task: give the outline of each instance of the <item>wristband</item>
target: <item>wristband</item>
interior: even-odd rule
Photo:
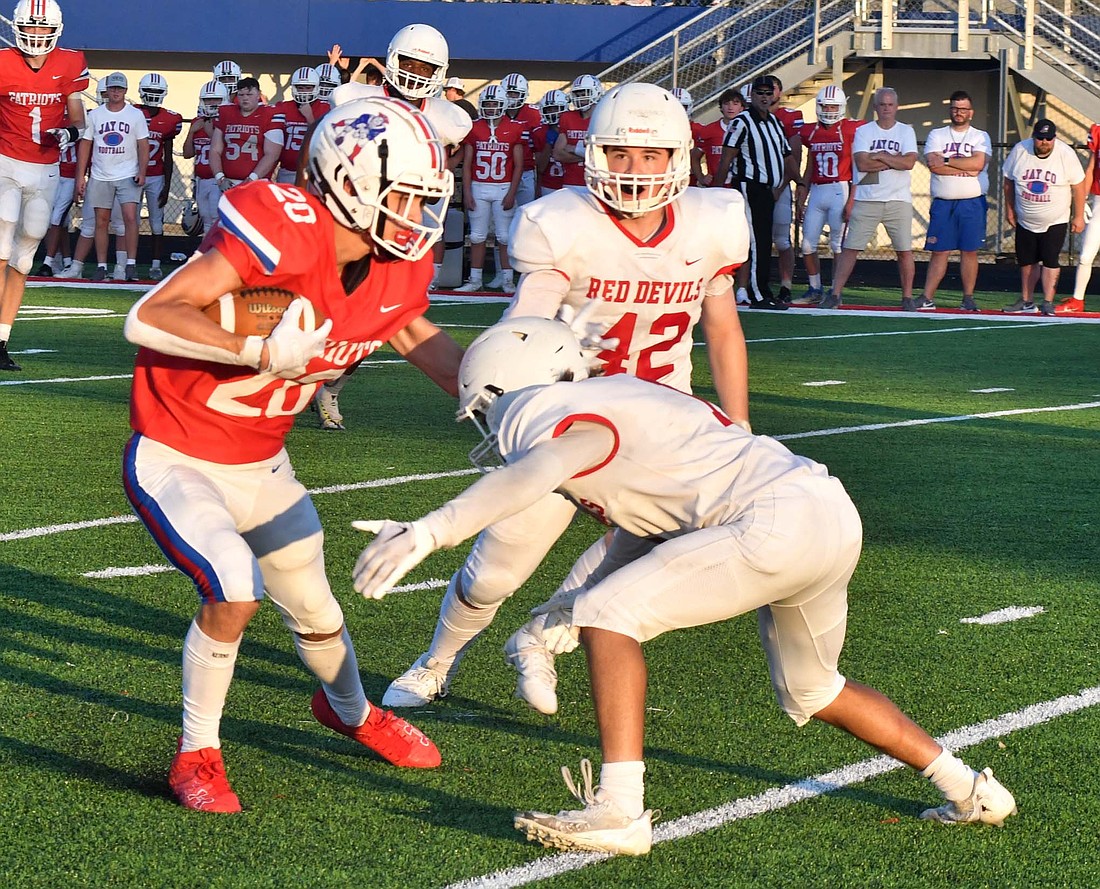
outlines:
[[[259,370],[264,341],[263,337],[253,335],[245,337],[245,342],[239,354],[241,364]]]
[[[214,178],[215,181],[219,182],[225,179],[225,175],[223,171],[218,171],[220,172],[215,173]]]
[[[251,172],[253,173],[250,173],[248,177],[247,177],[249,181],[256,181],[260,178],[258,176],[255,172]]]

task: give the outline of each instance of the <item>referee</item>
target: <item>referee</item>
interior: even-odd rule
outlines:
[[[725,137],[722,155],[714,182],[722,182],[732,164],[734,183],[745,199],[750,231],[750,280],[752,307],[784,311],[788,306],[774,298],[769,286],[772,233],[772,219],[777,195],[788,180],[786,158],[791,155],[791,148],[785,136],[782,124],[772,111],[773,85],[770,76],[759,76],[752,83],[749,107],[732,121]]]

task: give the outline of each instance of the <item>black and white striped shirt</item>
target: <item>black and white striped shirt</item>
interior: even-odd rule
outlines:
[[[776,189],[785,182],[784,169],[784,160],[791,152],[782,124],[773,113],[761,117],[754,108],[748,108],[735,117],[726,133],[723,145],[737,149],[738,155],[733,164],[734,182],[757,182]]]

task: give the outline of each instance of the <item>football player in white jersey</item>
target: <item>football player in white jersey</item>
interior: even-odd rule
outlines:
[[[702,323],[718,399],[726,413],[748,429],[747,355],[732,288],[732,272],[747,258],[748,234],[743,198],[733,189],[687,189],[693,142],[686,112],[674,96],[653,84],[618,85],[601,99],[590,119],[585,152],[586,191],[565,188],[523,207],[516,216],[509,242],[514,267],[523,273],[506,316],[558,317],[563,311],[577,317],[582,308],[587,323],[615,345],[598,353],[605,374],[628,374],[691,392],[692,329]],[[506,561],[494,555],[511,544],[490,528],[479,537],[467,562],[451,579],[431,646],[387,691],[383,699],[389,707],[420,706],[446,693],[465,648],[490,623],[502,602],[524,583],[544,553]],[[553,658],[541,636],[547,614],[572,595],[605,553],[607,543],[601,538],[581,558],[552,600],[507,642],[508,659],[520,672],[518,695],[541,713],[557,710]],[[547,545],[572,519],[573,508],[558,497],[531,510],[526,519],[545,533]],[[485,562],[509,567],[489,573],[479,569]]]
[[[459,419],[473,419],[485,440],[470,456],[495,453],[504,463],[442,507],[413,522],[371,521],[354,524],[378,535],[355,564],[354,587],[367,598],[380,598],[434,549],[455,546],[484,528],[495,527],[511,544],[477,567],[488,574],[502,570],[517,556],[541,558],[562,528],[548,534],[523,518],[550,497],[616,528],[614,543],[563,618],[563,633],[581,641],[586,652],[602,757],[598,788],[593,788],[590,762],[582,759],[583,784],[575,785],[565,768],[566,782],[583,807],[557,813],[519,812],[513,823],[531,839],[555,848],[644,855],[652,846],[651,810],[645,809],[643,751],[647,676],[642,644],[672,630],[723,621],[755,610],[777,700],[797,726],[816,719],[844,730],[929,777],[946,800],[920,817],[948,824],[979,822],[999,825],[1017,810],[1012,794],[986,770],[977,773],[934,740],[881,692],[844,677],[837,668],[846,628],[848,582],[858,563],[863,532],[858,512],[841,484],[824,466],[792,453],[774,439],[750,434],[712,404],[626,375],[587,378],[589,363],[573,333],[560,322],[514,316],[485,331],[467,350],[459,370]]]

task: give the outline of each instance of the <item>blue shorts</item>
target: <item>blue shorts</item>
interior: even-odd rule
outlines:
[[[948,252],[956,250],[967,252],[977,251],[984,246],[986,234],[987,201],[985,195],[973,198],[952,200],[936,198],[932,201],[925,244],[926,249],[933,252]]]

